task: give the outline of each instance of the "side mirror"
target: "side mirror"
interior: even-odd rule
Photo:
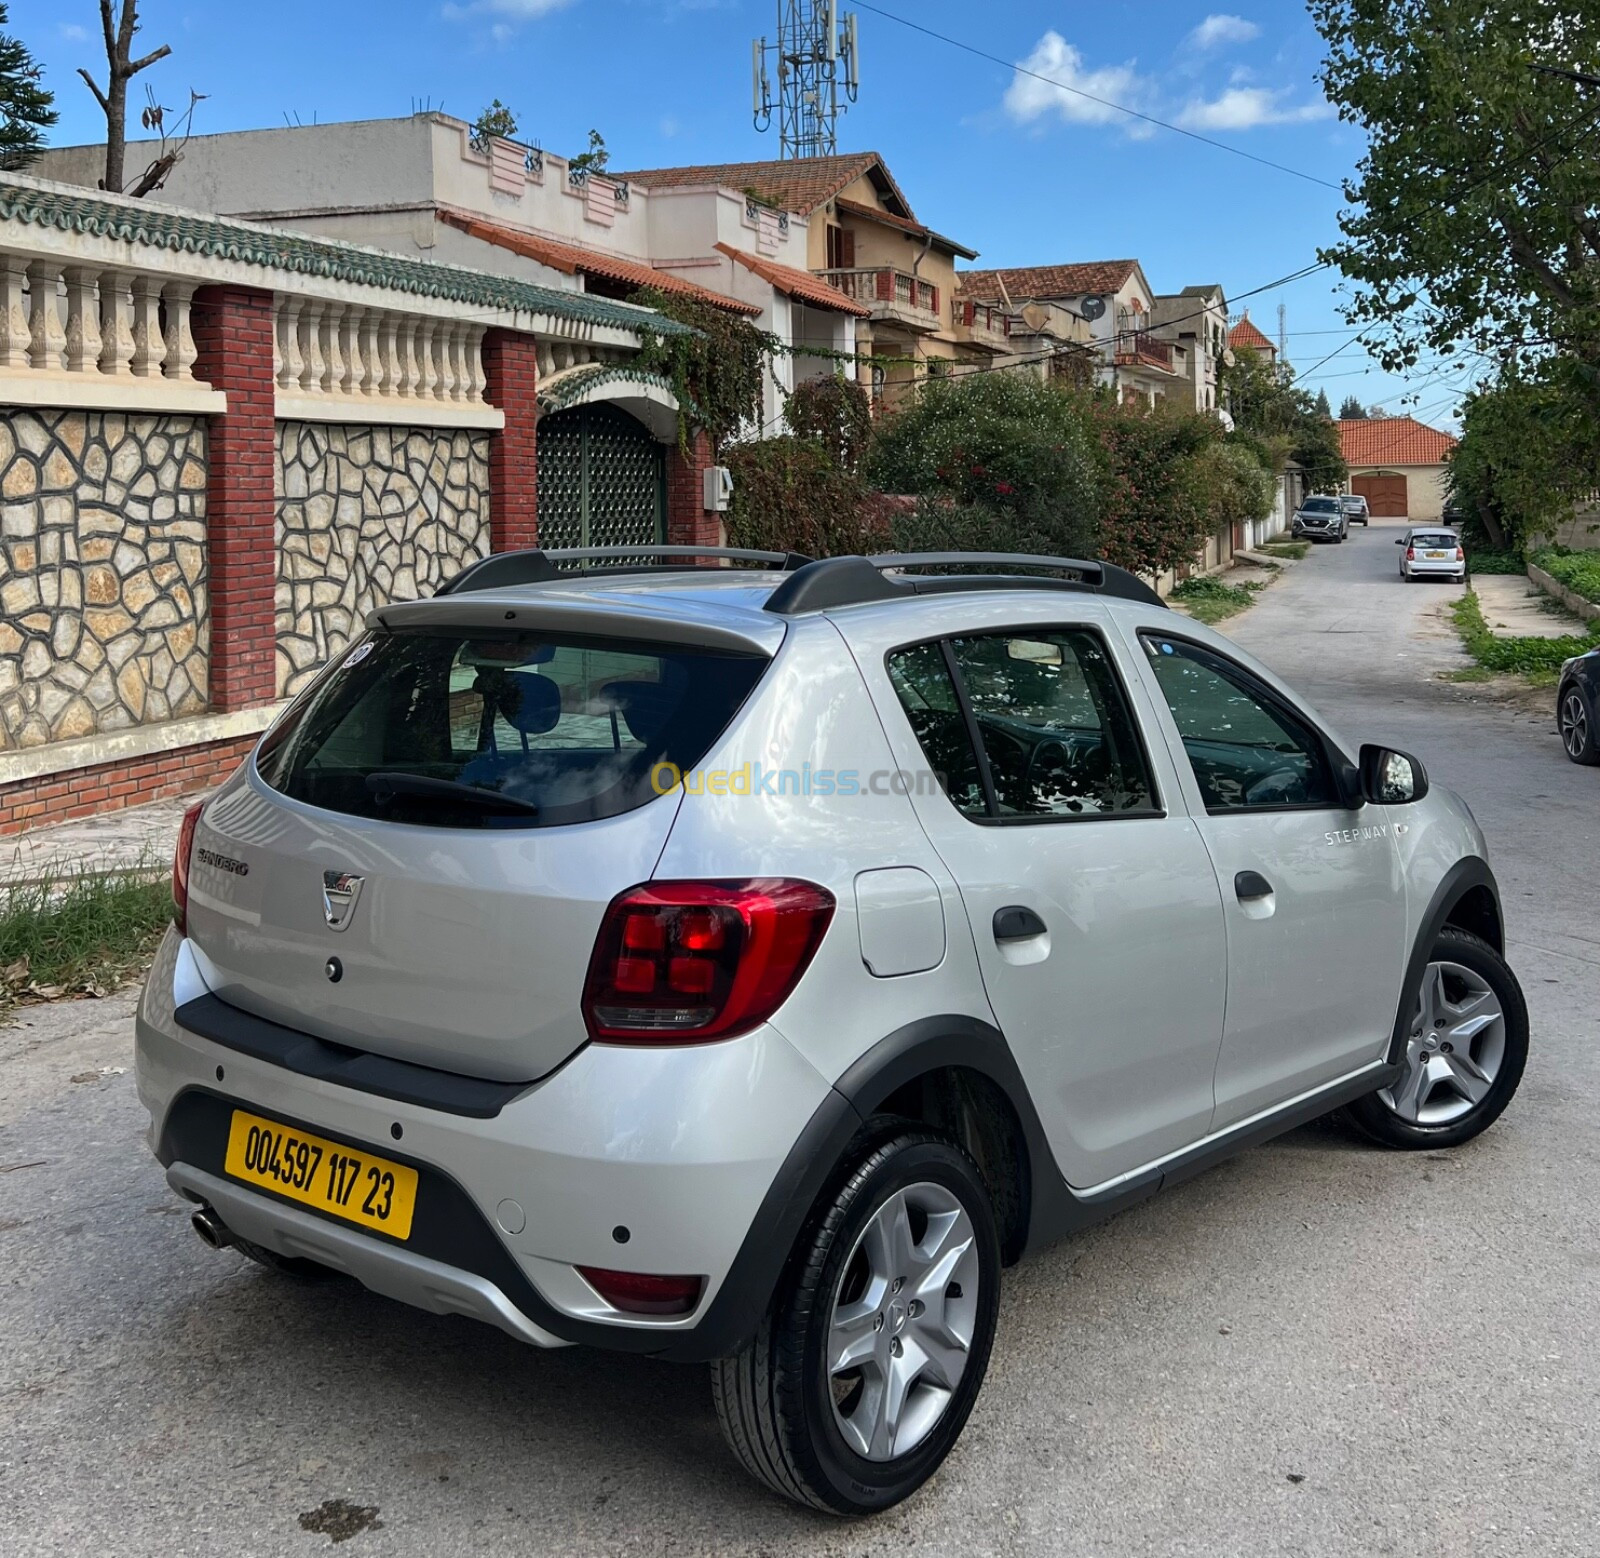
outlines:
[[[1398,546],[1405,544],[1405,537],[1399,537],[1395,539],[1394,544]]]
[[[1429,784],[1425,769],[1419,759],[1409,754],[1367,742],[1361,747],[1360,758],[1362,796],[1370,803],[1382,805],[1402,805],[1421,800],[1428,792]]]

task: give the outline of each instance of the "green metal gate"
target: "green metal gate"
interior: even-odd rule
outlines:
[[[663,447],[642,423],[614,406],[598,403],[550,413],[540,417],[537,430],[537,508],[540,545],[547,547],[641,545],[661,542],[664,534],[665,464]]]

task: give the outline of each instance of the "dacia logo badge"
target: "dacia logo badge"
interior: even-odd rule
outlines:
[[[324,870],[323,875],[323,900],[325,921],[332,930],[341,931],[347,928],[356,906],[364,881],[362,876],[334,870]]]

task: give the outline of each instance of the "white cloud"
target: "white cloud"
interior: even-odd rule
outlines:
[[[512,23],[537,19],[570,4],[572,0],[471,0],[467,4],[445,3],[442,13],[447,20],[462,20],[493,16],[510,19],[493,23],[490,34],[499,42],[509,37]]]
[[[1135,70],[1135,61],[1087,70],[1081,52],[1052,29],[1042,36],[1028,57],[1022,61],[1003,99],[1004,110],[1016,121],[1028,125],[1053,114],[1068,122],[1094,124],[1125,122],[1132,127],[1139,125],[1112,107],[1078,94],[1085,93],[1130,107],[1140,107],[1150,91],[1150,83]]]
[[[1246,43],[1259,36],[1261,30],[1258,24],[1233,14],[1210,14],[1189,33],[1188,43],[1199,49],[1206,50],[1225,45]]]
[[[62,38],[70,42],[79,43],[88,41],[90,35],[87,28],[75,23],[64,23],[59,26],[59,32]]]
[[[1192,99],[1178,114],[1175,122],[1186,128],[1198,130],[1244,130],[1266,125],[1301,123],[1332,117],[1334,111],[1331,105],[1322,100],[1292,106],[1284,102],[1285,92],[1259,87],[1231,87],[1213,100]]]

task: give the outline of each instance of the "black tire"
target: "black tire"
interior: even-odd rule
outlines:
[[[1564,750],[1570,761],[1585,766],[1600,764],[1600,743],[1596,739],[1596,711],[1591,708],[1582,690],[1574,680],[1562,685],[1557,697],[1558,728],[1561,732]],[[1578,718],[1573,718],[1569,735],[1567,721],[1569,700],[1576,700]]]
[[[1516,1092],[1526,1064],[1529,1039],[1528,1013],[1519,983],[1502,956],[1481,938],[1451,926],[1440,932],[1429,955],[1429,961],[1454,962],[1474,972],[1486,982],[1499,1003],[1504,1022],[1504,1054],[1488,1092],[1467,1113],[1444,1125],[1417,1124],[1401,1118],[1377,1091],[1347,1107],[1346,1116],[1368,1136],[1386,1146],[1410,1150],[1456,1147],[1477,1137],[1500,1116]]]
[[[890,1128],[889,1133],[863,1139],[846,1158],[843,1176],[819,1201],[756,1336],[739,1354],[711,1365],[713,1397],[725,1440],[746,1469],[775,1492],[800,1504],[847,1517],[883,1511],[908,1497],[937,1470],[961,1432],[984,1379],[995,1332],[1002,1261],[991,1203],[976,1165],[955,1142],[922,1128]],[[833,1393],[824,1357],[835,1299],[864,1229],[897,1191],[930,1183],[951,1193],[972,1223],[979,1289],[964,1371],[935,1425],[906,1453],[887,1460],[869,1460],[847,1442],[836,1420]]]

